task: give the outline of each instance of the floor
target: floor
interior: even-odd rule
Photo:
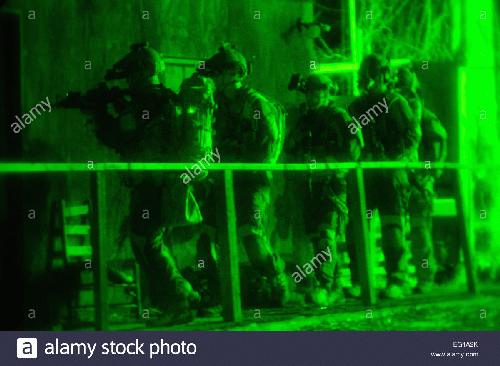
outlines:
[[[131,319],[120,324],[112,324],[109,330],[145,330],[158,331],[162,330],[177,331],[258,331],[310,331],[329,330],[333,331],[348,330],[494,330],[500,330],[500,284],[481,285],[481,294],[471,296],[463,286],[459,289],[455,286],[439,287],[427,295],[413,295],[403,300],[379,300],[376,305],[364,306],[357,300],[349,300],[343,305],[327,309],[310,306],[290,306],[280,309],[243,310],[243,323],[224,323],[222,317],[196,318],[192,323],[165,328],[146,328],[145,324],[137,324],[136,320]],[[78,330],[94,330],[90,327]]]

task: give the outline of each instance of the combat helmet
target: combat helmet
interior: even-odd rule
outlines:
[[[406,67],[401,67],[398,71],[398,79],[395,87],[401,90],[406,90],[417,93],[420,91],[420,84],[415,74],[410,68]]]
[[[373,53],[365,57],[361,63],[358,71],[359,79],[359,89],[365,89],[370,83],[370,81],[375,79],[378,75],[382,74],[386,75],[391,73],[390,64],[390,60],[386,56],[377,53]],[[388,75],[386,80],[389,81],[391,75]]]
[[[106,81],[126,78],[130,75],[136,73],[141,73],[146,79],[161,74],[165,69],[165,65],[159,53],[153,49],[149,48],[149,42],[143,42],[141,43],[135,44],[130,47],[132,51],[121,60],[115,64],[114,64],[112,69],[107,71],[105,78]]]
[[[308,77],[303,79],[299,73],[292,75],[288,90],[292,91],[295,90],[299,91],[305,94],[316,91],[325,90],[330,92],[330,94],[336,94],[338,91],[338,85],[329,77],[325,75],[319,74],[313,74]]]
[[[247,61],[243,55],[235,50],[235,46],[228,43],[224,43],[223,46],[219,47],[219,52],[217,53],[205,62],[205,70],[198,70],[203,76],[212,77],[228,69],[236,69],[242,79],[251,73],[251,65]]]
[[[305,88],[306,93],[319,90],[325,90],[330,91],[330,93],[334,94],[338,91],[338,87],[336,83],[329,77],[325,75],[319,74],[313,74],[306,79]]]

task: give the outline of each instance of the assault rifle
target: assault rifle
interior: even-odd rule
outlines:
[[[108,104],[112,103],[117,113],[123,112],[130,103],[126,98],[131,92],[127,89],[121,89],[118,87],[108,88],[105,82],[101,82],[97,88],[88,90],[84,96],[79,92],[68,92],[65,97],[61,99],[57,94],[55,106],[58,108],[71,109],[79,109],[86,115],[94,116],[86,121],[93,126],[93,131],[96,136],[104,145],[110,147],[119,153],[123,150],[124,138],[129,135],[118,133],[118,121],[108,113]]]
[[[121,89],[116,86],[112,88],[108,88],[105,82],[100,82],[98,88],[89,90],[84,96],[79,92],[68,92],[62,100],[57,94],[55,106],[59,108],[71,109],[94,110],[98,110],[100,109],[107,110],[108,103],[113,103],[116,110],[119,113],[125,109],[128,102],[125,97],[131,93],[128,89]]]

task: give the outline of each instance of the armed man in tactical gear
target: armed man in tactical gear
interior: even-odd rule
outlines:
[[[418,160],[418,143],[421,136],[419,114],[415,113],[403,97],[392,90],[392,79],[389,58],[379,54],[371,54],[362,61],[359,71],[359,88],[364,92],[348,108],[349,114],[355,118],[361,119],[363,124],[362,131],[365,146],[362,155],[362,161],[401,161],[414,162]],[[382,232],[382,247],[386,262],[387,286],[381,295],[388,298],[402,298],[410,292],[408,280],[407,265],[405,261],[405,214],[410,193],[407,169],[393,169],[381,170],[365,170],[367,210],[378,208],[381,220]],[[354,258],[355,252],[351,246],[351,276],[354,282],[359,278]],[[352,240],[352,234],[348,230],[347,241]],[[387,106],[384,112],[378,104]],[[363,117],[369,120],[365,125]]]
[[[281,105],[251,88],[242,85],[242,81],[251,71],[246,59],[230,45],[226,44],[219,48],[219,52],[199,67],[199,72],[213,79],[216,87],[215,100],[218,108],[215,112],[215,145],[219,149],[221,157],[227,163],[262,163],[275,164],[281,152],[285,131],[284,121],[285,113]],[[238,235],[245,247],[251,263],[260,277],[252,284],[259,284],[255,294],[249,296],[257,301],[253,305],[281,306],[289,299],[289,293],[284,272],[284,262],[273,250],[265,235],[265,227],[272,183],[272,173],[263,171],[252,172],[248,171],[234,171],[234,185]]]
[[[205,132],[207,124],[211,123],[211,110],[206,106],[200,106],[200,119],[186,118],[187,108],[183,108],[186,101],[183,97],[193,80],[187,81],[179,96],[159,83],[159,75],[164,71],[165,66],[159,54],[145,42],[131,46],[132,51],[107,72],[104,80],[126,79],[129,87],[128,96],[112,101],[117,117],[108,113],[108,101],[105,97],[101,104],[94,101],[94,108],[86,112],[93,117],[93,125],[96,136],[102,143],[116,151],[124,162],[191,162],[203,157],[203,152],[211,147],[211,138]],[[159,171],[132,171],[122,174],[124,184],[131,189],[130,213],[127,219],[130,224],[131,245],[137,259],[148,279],[149,295],[152,305],[163,313],[156,325],[169,325],[191,321],[194,317],[190,307],[199,303],[201,297],[181,275],[169,250],[163,241],[163,235],[172,231],[174,227],[199,224],[202,218],[190,184],[184,184],[177,172]],[[181,114],[176,116],[176,105],[181,107]],[[196,143],[208,145],[196,149]],[[204,79],[195,74],[191,79]],[[192,101],[195,108],[198,101]]]
[[[323,257],[325,253],[330,253],[330,259],[327,255],[314,272],[318,285],[310,294],[312,302],[320,306],[328,306],[345,301],[342,284],[339,277],[339,267],[336,241],[338,236],[343,235],[348,220],[346,170],[340,169],[330,170],[314,170],[316,163],[337,163],[357,161],[360,156],[361,145],[360,134],[351,134],[348,127],[352,120],[345,110],[334,105],[331,96],[335,94],[338,88],[329,77],[322,75],[312,75],[304,80],[300,80],[300,76],[294,75],[289,86],[289,90],[299,90],[305,94],[306,105],[301,108],[303,113],[291,138],[291,151],[303,156],[303,162],[311,165],[311,169],[306,176],[303,189],[307,192],[304,204],[304,216],[306,233],[313,243],[316,259]]]
[[[216,107],[213,96],[215,87],[211,78],[205,78],[196,73],[192,77],[183,81],[179,93],[181,108],[181,116],[178,120],[181,124],[178,129],[181,133],[177,140],[186,142],[180,148],[180,154],[202,164],[200,157],[205,158],[205,164],[210,165],[210,159],[214,162],[210,155],[212,151],[212,133],[213,113]],[[218,264],[219,248],[215,241],[215,235],[210,236],[214,229],[204,221],[201,225],[201,234],[197,242],[197,265],[200,270],[193,285],[201,296],[201,302],[199,307],[198,316],[209,315],[220,315],[221,309],[220,277]],[[200,210],[204,211],[204,217],[210,217],[213,205],[206,199],[213,187],[213,179],[202,179],[208,176],[208,170],[204,169],[192,182],[195,190],[195,195],[200,206]]]
[[[417,284],[414,293],[427,293],[432,287],[437,269],[437,264],[433,253],[434,249],[432,237],[432,216],[433,200],[435,196],[434,189],[434,182],[443,174],[441,169],[420,169],[409,176],[412,187],[409,205],[413,262],[416,268]],[[422,108],[421,126],[422,134],[418,152],[420,161],[433,162],[444,162],[447,155],[447,133],[436,115],[424,107],[419,83],[415,74],[407,67],[403,67],[398,70],[398,81],[396,85],[397,91],[406,98],[412,108]]]

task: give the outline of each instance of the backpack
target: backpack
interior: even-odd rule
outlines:
[[[278,131],[278,138],[273,149],[273,156],[272,160],[275,164],[282,152],[285,141],[286,131],[286,118],[287,114],[283,106],[277,101],[253,89],[249,88],[248,93],[246,98],[251,98],[252,102],[258,99],[264,98],[272,107],[275,118]],[[245,104],[246,103],[242,103],[240,112],[242,115]]]

